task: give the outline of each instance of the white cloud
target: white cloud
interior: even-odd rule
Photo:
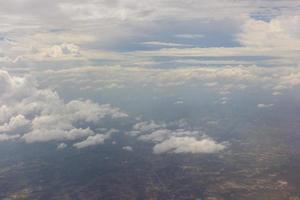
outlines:
[[[140,122],[134,125],[133,128],[134,131],[138,131],[138,133],[142,133],[156,130],[157,129],[161,128],[165,126],[165,124],[158,124],[153,121],[142,121],[144,122]]]
[[[68,145],[65,143],[61,143],[57,145],[57,149],[60,149],[58,150],[66,148]]]
[[[84,148],[91,146],[100,145],[98,144],[103,144],[105,140],[109,139],[110,138],[112,133],[117,131],[115,130],[111,130],[109,131],[105,134],[98,134],[91,136],[90,136],[84,140],[80,142],[73,144],[73,146],[79,149]]]
[[[162,142],[157,144],[153,147],[153,151],[155,154],[170,153],[215,153],[224,150],[226,147],[226,145],[221,143],[217,143],[217,142],[209,138],[206,138],[198,140],[196,138],[187,136],[185,137],[171,137],[168,139]]]
[[[5,141],[14,140],[20,138],[20,135],[12,135],[4,134],[0,134],[0,143],[1,141]]]
[[[45,52],[41,52],[42,55],[40,56],[52,57],[57,58],[55,57],[72,56],[78,56],[80,55],[80,51],[79,46],[78,46],[74,44],[68,43],[64,43],[60,45],[55,45],[51,47],[48,49],[42,50]]]
[[[11,138],[4,134],[14,135],[18,134],[20,138],[29,143],[36,142],[43,142],[53,140],[74,140],[91,136],[97,134],[87,126],[91,124],[96,125],[104,119],[107,118],[113,119],[127,117],[128,115],[119,109],[107,104],[100,105],[87,100],[85,101],[74,100],[66,103],[61,99],[57,93],[51,90],[43,89],[38,89],[35,82],[32,78],[26,77],[18,77],[12,76],[8,73],[6,71],[0,70],[0,101],[1,105],[0,110],[0,133],[4,133],[1,137],[9,139]],[[85,127],[80,127],[84,124]]]
[[[283,66],[281,67],[269,67],[247,66],[240,65],[238,66],[229,66],[222,67],[207,67],[203,66],[184,68],[179,68],[163,69],[159,68],[127,67],[114,66],[73,68],[53,71],[49,70],[42,73],[35,73],[43,83],[43,85],[56,85],[61,88],[61,85],[79,88],[83,85],[91,89],[96,91],[99,87],[107,89],[109,85],[114,84],[123,88],[142,87],[140,88],[148,87],[165,88],[177,86],[185,86],[192,87],[197,86],[201,87],[206,86],[211,90],[225,96],[235,91],[241,91],[250,89],[254,87],[260,89],[267,91],[271,94],[275,91],[280,92],[300,86],[300,68]]]
[[[22,115],[16,115],[18,116],[11,117],[9,121],[10,122],[5,123],[2,125],[0,125],[0,133],[9,133],[11,132],[16,134],[17,133],[23,133],[21,132],[25,130],[29,130],[30,126],[30,121],[27,119]]]
[[[134,137],[141,141],[153,143],[154,144],[153,151],[155,154],[166,153],[215,153],[222,150],[226,148],[226,143],[218,143],[212,139],[206,136],[204,132],[201,129],[197,130],[189,130],[186,123],[181,120],[166,124],[162,122],[160,127],[157,123],[152,121],[148,121],[138,123],[133,126],[133,130],[138,131],[130,135]],[[195,139],[201,137],[201,140]],[[181,127],[176,129],[175,127]],[[150,126],[148,125],[153,124]]]
[[[86,137],[90,135],[95,135],[94,131],[90,130],[89,128],[85,129],[79,128],[80,129],[74,128],[73,128],[69,130],[64,130],[59,128],[51,127],[50,130],[49,130],[45,128],[37,129],[33,129],[33,130],[29,132],[24,134],[22,137],[27,143],[40,142],[45,142],[53,140],[59,140],[57,141],[66,140],[75,140],[81,138]]]
[[[300,50],[300,32],[298,28],[296,28],[300,26],[300,16],[283,16],[272,19],[269,23],[265,21],[252,19],[247,20],[243,26],[243,30],[238,36],[239,42],[243,45],[250,47],[263,48],[268,48],[291,51],[296,50]]]
[[[183,47],[192,46],[187,44],[173,43],[164,42],[156,41],[149,41],[147,42],[143,42],[142,44],[155,46],[159,46],[174,47]]]
[[[274,106],[274,104],[257,104],[257,107],[260,108],[269,108]]]
[[[121,148],[124,150],[127,151],[133,151],[133,148],[130,146],[125,146]]]

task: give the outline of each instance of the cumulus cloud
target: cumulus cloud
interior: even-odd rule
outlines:
[[[127,117],[128,115],[120,110],[120,109],[107,104],[100,105],[89,100],[85,101],[74,100],[69,102],[64,102],[55,91],[44,89],[39,89],[33,79],[28,77],[20,77],[12,76],[6,71],[0,70],[0,132],[2,140],[7,140],[19,138],[29,143],[36,142],[44,142],[54,140],[75,140],[95,135],[99,138],[95,131],[89,128],[89,125],[96,125],[102,120],[107,118],[112,119]],[[87,141],[91,141],[92,137]]]
[[[205,134],[202,130],[189,130],[186,124],[181,120],[171,123],[166,124],[164,123],[160,123],[161,125],[152,121],[148,121],[140,122],[133,126],[134,132],[131,136],[135,137],[139,140],[145,142],[149,142],[154,144],[153,149],[153,153],[157,154],[166,153],[215,153],[220,151],[226,148],[227,143],[219,143],[208,137]],[[202,139],[196,139],[200,137]]]
[[[10,133],[20,133],[24,131],[29,130],[30,126],[30,121],[27,119],[22,115],[16,115],[18,116],[11,117],[9,120],[9,122],[5,123],[2,125],[0,125],[0,134],[1,132]]]
[[[146,132],[153,131],[157,129],[165,127],[165,124],[159,124],[153,121],[142,121],[144,122],[140,122],[136,123],[133,127],[133,130],[129,133],[132,135],[137,135],[142,134]]]
[[[299,50],[300,40],[300,32],[296,27],[300,27],[300,16],[281,16],[273,19],[268,22],[266,21],[251,19],[247,20],[243,26],[243,30],[238,36],[240,43],[246,46],[250,47],[273,48],[283,50],[283,49],[288,50]]]
[[[79,149],[84,148],[91,146],[94,146],[99,144],[103,144],[105,140],[109,139],[110,138],[112,133],[116,132],[116,130],[111,130],[109,131],[105,134],[98,134],[90,136],[84,140],[80,142],[74,144],[73,146]]]
[[[42,55],[48,57],[54,57],[54,58],[66,56],[79,56],[80,52],[79,47],[77,45],[70,43],[64,43],[60,45],[55,45],[49,48],[50,49],[45,49],[43,53],[42,51]]]
[[[227,146],[223,143],[218,143],[210,138],[206,138],[198,140],[196,138],[187,136],[185,137],[171,137],[168,139],[162,142],[157,144],[153,147],[153,151],[155,154],[170,153],[215,153],[225,149],[226,147]]]

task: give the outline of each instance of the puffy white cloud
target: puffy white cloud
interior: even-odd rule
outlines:
[[[74,140],[91,135],[95,134],[94,131],[90,130],[89,128],[85,129],[79,128],[80,129],[74,128],[65,130],[53,127],[50,129],[43,128],[39,129],[33,129],[33,130],[29,132],[24,134],[22,137],[27,143],[38,142],[44,142],[54,140],[59,140],[57,141],[64,140]]]
[[[226,147],[227,146],[223,143],[218,143],[210,138],[206,138],[198,140],[196,138],[187,136],[185,137],[171,137],[168,139],[162,142],[157,144],[153,147],[153,151],[155,154],[170,153],[215,153],[225,149]]]
[[[86,139],[80,142],[74,144],[73,146],[79,149],[84,148],[91,146],[100,145],[98,144],[103,144],[105,140],[109,139],[110,138],[112,133],[116,132],[116,130],[111,130],[109,131],[105,134],[96,134],[92,136],[87,137]]]
[[[161,125],[152,121],[148,121],[140,122],[133,126],[133,129],[137,132],[130,133],[130,135],[137,138],[138,140],[146,142],[150,142],[154,144],[153,151],[155,154],[168,153],[215,153],[220,151],[226,148],[227,144],[226,142],[218,143],[211,138],[207,137],[201,129],[197,130],[189,130],[186,123],[181,120],[175,122],[166,124],[164,123],[160,123]],[[202,139],[195,139],[200,137]],[[175,129],[179,126],[180,128]]]
[[[87,100],[85,101],[74,100],[66,103],[61,99],[57,93],[51,90],[43,89],[38,89],[38,88],[32,78],[26,77],[18,77],[12,76],[8,73],[6,71],[0,70],[0,101],[1,105],[0,110],[0,133],[3,133],[1,137],[5,140],[14,139],[19,137],[29,143],[34,142],[42,142],[54,140],[74,140],[94,135],[97,133],[88,127],[90,124],[97,125],[102,119],[109,118],[111,119],[127,117],[128,115],[119,109],[107,104],[100,105]]]
[[[133,127],[133,133],[136,134],[142,134],[142,133],[151,131],[161,128],[165,126],[165,124],[158,124],[153,121],[144,121],[142,122],[136,123]]]
[[[55,45],[49,48],[50,49],[45,49],[43,53],[42,51],[42,55],[48,57],[52,57],[57,58],[55,57],[72,56],[79,56],[80,52],[79,47],[77,45],[70,43],[64,43],[60,45]]]
[[[284,50],[299,50],[300,40],[300,32],[298,27],[300,26],[300,16],[294,15],[296,16],[283,16],[272,19],[270,22],[259,20],[251,19],[247,20],[243,27],[243,29],[238,38],[240,43],[246,46],[251,47],[256,47],[277,49]]]

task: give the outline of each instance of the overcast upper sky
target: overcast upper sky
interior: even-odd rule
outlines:
[[[274,1],[264,0],[224,0],[197,1],[191,0],[157,0],[151,1],[139,0],[88,0],[84,1],[58,0],[9,0],[0,2],[0,22],[1,26],[0,35],[0,61],[2,66],[23,67],[51,67],[59,65],[62,67],[94,65],[111,65],[149,67],[180,67],[200,65],[236,65],[283,66],[299,66],[300,22],[300,2],[296,0],[278,0]]]

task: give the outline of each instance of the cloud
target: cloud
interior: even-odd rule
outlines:
[[[109,139],[110,138],[112,133],[116,132],[116,130],[111,130],[109,131],[105,134],[98,134],[91,136],[90,136],[84,140],[80,142],[73,144],[73,146],[79,149],[84,148],[91,146],[100,145],[98,144],[103,144],[105,140]]]
[[[133,133],[128,133],[132,136],[135,137],[139,140],[145,142],[149,142],[154,144],[153,149],[153,153],[157,154],[166,153],[215,153],[221,151],[227,147],[227,143],[218,143],[211,138],[207,137],[202,130],[189,130],[186,123],[183,123],[181,119],[178,121],[166,124],[164,123],[160,123],[161,125],[152,121],[140,122],[133,126]],[[202,139],[195,139],[200,137]]]
[[[89,127],[92,125],[95,126],[105,119],[115,119],[127,117],[128,115],[120,110],[120,109],[107,104],[100,105],[91,101],[87,100],[86,101],[74,100],[67,102],[60,98],[56,92],[48,89],[39,89],[33,79],[29,77],[20,77],[12,76],[6,71],[0,70],[0,129],[0,135],[2,132],[2,140],[7,140],[17,138],[19,137],[26,142],[30,143],[35,142],[44,142],[54,140],[60,141],[65,140],[75,140],[95,135],[97,133]]]
[[[172,133],[170,130],[166,129],[159,129],[161,130],[157,130],[152,132],[151,133],[142,135],[138,137],[138,140],[145,141],[160,142],[164,140],[169,137]]]
[[[206,37],[205,36],[201,34],[179,34],[175,35],[175,37],[187,39],[198,39]]]
[[[260,108],[269,108],[274,106],[274,104],[257,104],[257,107]]]
[[[55,45],[49,48],[50,49],[45,49],[44,52],[41,52],[42,55],[41,56],[51,57],[58,58],[56,57],[73,56],[79,56],[80,54],[80,50],[78,45],[68,43],[64,43],[60,45]]]
[[[156,63],[156,56],[180,57],[205,56],[217,57],[240,56],[268,56],[291,57],[290,53],[283,53],[277,49],[260,48],[252,43],[261,44],[261,48],[272,39],[264,40],[265,36],[274,35],[274,41],[277,39],[285,41],[292,45],[290,38],[295,37],[272,31],[273,27],[279,27],[295,35],[299,34],[296,29],[290,27],[298,27],[298,12],[299,2],[295,1],[291,2],[280,1],[272,2],[265,0],[254,2],[250,0],[241,1],[227,0],[229,1],[215,0],[205,3],[201,1],[184,3],[180,0],[175,0],[171,3],[167,0],[156,0],[149,3],[145,0],[138,1],[126,0],[115,1],[87,0],[85,2],[65,0],[61,1],[31,0],[23,1],[13,0],[0,2],[0,16],[1,32],[3,36],[1,47],[6,50],[0,60],[11,65],[25,66],[25,64],[37,67],[40,61],[49,65],[53,62],[65,65],[75,60],[86,64],[101,59],[128,66],[152,63]],[[211,47],[213,48],[190,48],[180,49],[166,48],[156,51],[127,53],[136,47],[137,42],[164,47],[181,47],[186,46]],[[228,42],[231,46],[239,41],[243,47],[227,48]],[[210,31],[211,27],[217,27],[220,23],[222,31]],[[204,35],[209,38],[202,43],[196,42]],[[212,37],[222,38],[222,42],[216,44]],[[242,33],[239,39],[233,38],[241,28]],[[270,19],[271,23],[256,19],[260,17]],[[257,39],[252,36],[259,32],[262,37]],[[182,44],[182,40],[188,40],[195,43]],[[295,62],[291,60],[284,59],[285,62]],[[170,43],[170,38],[177,39]],[[255,20],[249,17],[255,15]],[[205,62],[214,62],[209,59]],[[280,19],[279,15],[284,15]],[[244,27],[240,27],[245,22]],[[268,44],[273,44],[273,40]]]
[[[269,21],[270,22],[260,20],[250,19],[246,21],[242,28],[242,32],[238,34],[238,39],[241,44],[245,46],[251,47],[262,48],[270,48],[274,49],[291,51],[295,50],[299,50],[300,40],[300,31],[296,27],[300,27],[300,16],[283,16],[277,17]]]
[[[133,151],[133,148],[130,146],[125,146],[121,148],[124,150],[127,151]]]
[[[42,85],[53,85],[59,88],[78,88],[85,87],[92,91],[99,92],[99,88],[107,90],[115,90],[109,86],[114,85],[124,89],[150,87],[163,89],[164,88],[184,86],[191,87],[197,86],[200,87],[207,87],[212,91],[226,96],[235,91],[246,91],[252,88],[262,89],[271,94],[274,92],[282,92],[285,90],[290,90],[296,87],[300,86],[300,68],[283,66],[281,67],[269,67],[247,66],[240,65],[236,66],[229,66],[219,67],[204,66],[180,68],[171,68],[165,69],[159,68],[137,67],[129,67],[111,66],[99,67],[91,66],[57,70],[49,70],[35,73]],[[144,77],[148,77],[146,80]]]
[[[157,144],[153,147],[153,151],[155,154],[170,153],[216,153],[225,149],[226,145],[223,143],[218,143],[210,138],[206,138],[198,140],[193,137],[189,137],[185,136],[187,137],[171,137],[168,139],[162,142]]]
[[[59,128],[51,127],[50,130],[46,129],[47,128],[33,129],[33,130],[29,132],[24,134],[22,137],[27,143],[40,142],[45,142],[55,140],[59,141],[66,140],[74,140],[89,136],[95,134],[94,131],[93,131],[88,128],[85,129],[81,128],[73,128],[69,130],[64,130]]]
[[[154,41],[149,41],[147,42],[143,42],[142,44],[155,46],[159,46],[174,47],[183,47],[192,46],[187,44],[173,43],[164,42]]]
[[[16,115],[18,116],[11,117],[9,121],[10,122],[5,123],[2,125],[0,125],[0,133],[13,133],[18,134],[16,133],[21,133],[25,130],[29,130],[30,126],[30,120],[26,119],[23,115]]]
[[[12,135],[4,134],[0,134],[0,142],[4,141],[15,140],[21,137],[19,136],[21,135]]]
[[[57,145],[57,149],[61,150],[62,149],[66,148],[68,145],[65,143],[59,143],[61,144]]]
[[[146,132],[153,131],[157,129],[159,129],[165,127],[165,124],[157,124],[156,122],[152,121],[144,121],[142,122],[136,123],[133,127],[133,133],[138,135],[143,133]]]

